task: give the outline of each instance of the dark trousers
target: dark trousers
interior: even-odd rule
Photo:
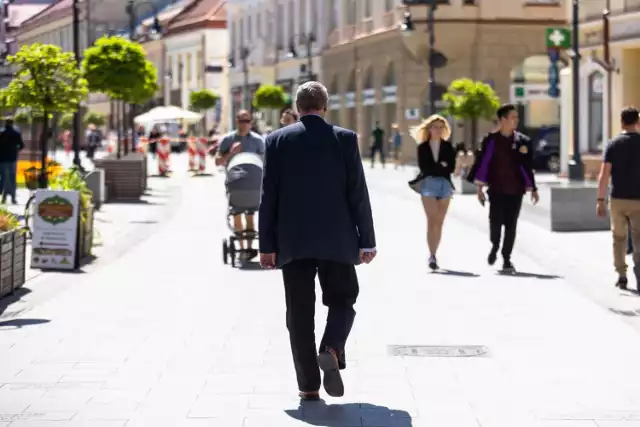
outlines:
[[[375,163],[376,154],[379,154],[381,164],[384,165],[385,163],[385,154],[384,150],[382,146],[374,145],[371,148],[371,165],[373,166]]]
[[[504,239],[502,243],[502,256],[505,261],[509,261],[513,250],[516,236],[517,223],[522,204],[523,195],[513,195],[497,194],[489,192],[489,204],[490,239],[494,248],[499,248],[501,239],[502,229],[504,226]]]
[[[17,200],[16,199],[16,190],[17,186],[16,182],[17,178],[16,176],[17,172],[17,162],[0,162],[0,188],[2,192],[2,199],[4,202],[9,195],[13,201]]]
[[[286,319],[299,390],[307,392],[319,390],[321,383],[320,371],[317,362],[317,353],[315,337],[315,277],[318,276],[322,292],[322,303],[329,308],[324,334],[318,351],[323,351],[327,348],[334,349],[339,357],[340,370],[345,368],[345,345],[356,315],[353,306],[360,290],[354,265],[315,259],[294,260],[282,267],[286,304]]]

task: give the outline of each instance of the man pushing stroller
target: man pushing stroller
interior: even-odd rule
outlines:
[[[236,129],[222,138],[219,145],[215,163],[219,166],[226,166],[228,162],[234,155],[242,152],[247,153],[254,153],[264,157],[265,151],[265,146],[264,139],[258,134],[251,131],[252,125],[252,117],[250,112],[246,110],[240,110],[236,115]],[[230,214],[233,216],[233,228],[236,233],[240,233],[250,231],[256,231],[254,216],[255,210],[235,211],[233,206],[230,206],[231,210]],[[239,241],[242,249],[249,249],[245,256],[246,260],[254,258],[259,252],[252,249],[252,239],[248,239]],[[259,191],[258,187],[255,191]]]

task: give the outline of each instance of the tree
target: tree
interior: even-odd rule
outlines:
[[[190,108],[195,111],[206,113],[206,111],[215,107],[220,97],[212,91],[207,89],[202,89],[190,93]],[[206,114],[204,114],[204,127],[206,131]]]
[[[47,142],[50,132],[50,119],[53,113],[66,113],[76,111],[80,103],[87,96],[87,81],[83,78],[73,53],[63,52],[59,46],[36,43],[22,46],[16,54],[7,58],[8,63],[14,66],[16,70],[15,76],[2,92],[2,97],[10,108],[30,108],[32,116],[42,116],[42,129],[40,138],[41,160],[42,171],[46,170]],[[40,173],[40,184],[44,189],[48,184],[47,173]]]
[[[452,82],[443,97],[444,102],[448,105],[445,109],[444,114],[463,120],[467,120],[471,122],[471,129],[472,147],[476,147],[478,136],[478,119],[491,120],[494,116],[500,104],[499,99],[494,90],[488,85],[480,81],[476,81],[466,78],[462,78]]]
[[[85,50],[82,67],[90,92],[103,93],[115,100],[131,103],[143,103],[149,100],[158,90],[157,77],[157,71],[154,65],[146,59],[145,51],[140,44],[117,36],[105,36],[97,40],[92,47]]]
[[[133,131],[134,124],[133,109],[134,105],[144,104],[155,95],[158,89],[157,77],[158,73],[156,67],[146,58],[146,54],[141,44],[116,36],[106,36],[97,40],[92,47],[85,50],[82,66],[90,91],[108,95],[111,99],[125,103],[131,104],[131,112],[129,125]],[[119,147],[116,155],[121,156]]]
[[[267,85],[261,85],[254,95],[253,102],[253,106],[260,109],[279,109],[283,108],[287,105],[286,98],[284,91],[281,86]]]
[[[92,111],[88,111],[85,115],[83,119],[83,122],[87,125],[92,124],[97,127],[100,127],[105,125],[107,120],[106,115],[96,112]]]
[[[64,113],[60,118],[58,122],[59,127],[64,130],[72,130],[73,128],[74,113]]]

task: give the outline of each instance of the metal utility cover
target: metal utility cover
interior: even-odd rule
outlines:
[[[434,346],[390,345],[388,348],[390,355],[394,356],[429,357],[479,357],[488,355],[488,348],[484,346],[475,346],[471,345],[465,346]]]

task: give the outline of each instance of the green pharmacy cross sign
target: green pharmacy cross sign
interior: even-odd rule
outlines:
[[[571,46],[571,33],[569,29],[563,28],[546,28],[546,45],[547,49],[569,49]]]

